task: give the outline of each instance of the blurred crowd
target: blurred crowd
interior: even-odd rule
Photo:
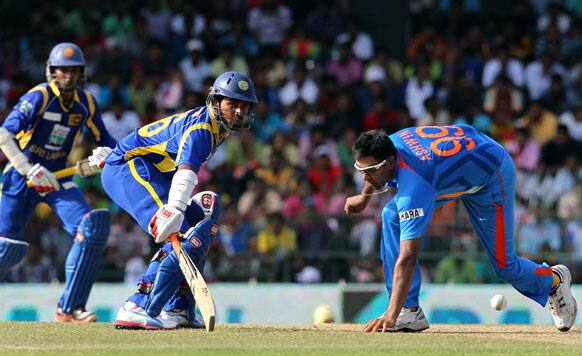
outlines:
[[[51,47],[62,41],[76,42],[87,58],[88,89],[97,97],[107,128],[118,141],[141,125],[204,104],[207,91],[216,76],[228,69],[251,74],[259,99],[254,126],[226,142],[199,175],[200,188],[220,192],[223,206],[220,233],[210,253],[205,273],[211,281],[362,282],[377,282],[383,279],[379,261],[380,209],[391,197],[391,192],[377,197],[361,215],[347,218],[343,213],[344,198],[359,192],[364,181],[353,169],[352,146],[360,132],[373,129],[397,130],[409,126],[471,124],[501,142],[513,156],[518,170],[516,217],[516,242],[520,253],[536,260],[569,264],[577,281],[582,281],[582,145],[582,6],[579,1],[508,0],[510,11],[492,14],[482,8],[485,0],[409,0],[409,31],[404,54],[379,44],[382,33],[368,32],[365,18],[352,17],[354,0],[285,1],[281,0],[145,1],[75,1],[30,1],[25,17],[18,16],[19,4],[7,5],[0,21],[0,121],[6,116],[21,95],[44,78],[45,63]],[[425,281],[442,283],[496,282],[461,205],[453,202],[438,210],[423,241],[422,265]],[[155,248],[151,238],[103,194],[98,177],[78,181],[93,207],[107,207],[114,212],[112,231],[99,273],[99,280],[135,283]],[[32,244],[26,262],[12,274],[12,280],[35,282],[62,280],[62,268],[71,240],[45,205],[40,207],[28,228],[26,239]],[[93,143],[82,140],[70,159],[86,158]]]

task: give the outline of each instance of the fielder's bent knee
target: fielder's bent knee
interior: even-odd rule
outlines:
[[[79,225],[78,231],[83,235],[82,243],[89,248],[98,249],[103,249],[105,245],[110,232],[111,222],[111,213],[106,209],[95,209],[87,213],[82,219]]]

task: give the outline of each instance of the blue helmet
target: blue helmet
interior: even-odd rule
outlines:
[[[241,128],[248,129],[254,120],[253,105],[258,103],[253,82],[247,75],[236,71],[228,71],[218,76],[209,91],[206,103],[214,112],[219,119],[219,124],[228,131],[235,131]],[[224,120],[219,107],[215,101],[221,97],[225,97],[250,103],[251,105],[247,113],[239,127],[235,126],[234,122],[229,125]]]
[[[54,67],[81,67],[81,82],[85,81],[84,71],[86,64],[82,50],[77,45],[67,42],[56,44],[55,46],[51,51],[46,64],[46,77],[49,83],[54,77]]]

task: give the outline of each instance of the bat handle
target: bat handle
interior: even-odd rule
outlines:
[[[171,243],[176,255],[178,255],[181,249],[181,245],[177,235],[176,233],[172,233],[168,238],[168,239]]]

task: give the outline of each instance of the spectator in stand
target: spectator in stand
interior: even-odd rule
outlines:
[[[297,167],[299,162],[299,151],[295,143],[289,140],[289,133],[280,131],[276,131],[273,135],[271,139],[270,145],[266,145],[264,149],[264,159],[265,159],[274,155],[281,155],[288,164],[292,167]],[[266,160],[261,162],[266,165],[268,163]]]
[[[256,39],[246,29],[244,23],[239,21],[235,22],[232,30],[220,38],[219,42],[219,46],[229,46],[233,48],[234,55],[249,58],[255,58],[259,53],[259,46]]]
[[[519,226],[517,230],[517,234],[516,238],[518,249],[522,254],[533,257],[540,256],[542,245],[545,243],[549,244],[552,249],[559,250],[561,245],[560,236],[560,225],[552,218],[544,217],[542,205],[538,204],[534,209],[533,213],[527,222]]]
[[[491,86],[485,92],[485,96],[483,100],[483,111],[491,115],[497,112],[503,112],[505,115],[513,118],[520,114],[523,110],[524,106],[523,99],[521,92],[513,86],[504,74],[500,74],[496,78]]]
[[[128,94],[128,105],[134,108],[138,115],[143,119],[145,118],[147,104],[154,101],[155,93],[155,89],[152,80],[145,77],[141,69],[137,69],[132,73],[127,90]],[[143,120],[143,124],[147,123],[147,120]]]
[[[252,131],[248,130],[240,131],[240,134],[232,138],[225,143],[226,162],[233,166],[233,175],[236,177],[241,176],[247,173],[247,170],[255,169],[261,162],[265,161],[264,154],[264,146],[262,142],[256,140],[255,135]]]
[[[372,37],[367,33],[361,30],[357,20],[352,17],[347,20],[346,27],[346,31],[337,36],[335,40],[335,44],[350,43],[353,55],[360,61],[365,62],[371,59],[374,54],[374,45]]]
[[[265,228],[267,221],[267,216],[274,213],[281,213],[283,206],[283,202],[281,196],[276,190],[269,188],[263,180],[258,178],[254,178],[248,182],[247,190],[242,194],[238,202],[238,214],[244,219],[250,219],[250,220],[255,228],[260,229]]]
[[[205,16],[197,11],[194,4],[192,2],[186,1],[179,5],[180,6],[179,10],[174,13],[171,19],[170,28],[173,34],[184,40],[192,37],[196,38],[202,35],[206,29],[206,20]]]
[[[566,88],[563,81],[562,77],[556,74],[551,76],[549,88],[545,92],[540,100],[544,105],[549,110],[555,113],[559,113],[564,112],[567,103],[567,99]]]
[[[541,153],[541,158],[547,167],[553,172],[562,167],[570,156],[578,156],[578,158],[582,159],[582,144],[572,139],[569,133],[567,126],[560,124],[557,128],[557,132],[554,138],[543,145]]]
[[[426,113],[426,108],[423,106],[426,99],[434,95],[434,89],[432,81],[429,78],[429,67],[425,64],[419,64],[417,68],[415,75],[408,80],[405,91],[405,102],[411,117],[416,121],[419,118]]]
[[[184,92],[184,83],[182,73],[177,69],[168,69],[167,79],[160,84],[155,95],[156,105],[168,114],[176,112],[180,107]]]
[[[237,71],[245,74],[249,74],[249,69],[246,60],[241,56],[236,56],[233,51],[233,47],[229,46],[225,46],[220,49],[219,56],[210,62],[210,77],[216,77],[226,71]]]
[[[375,129],[384,129],[390,132],[395,132],[399,127],[396,116],[396,112],[388,108],[385,101],[382,97],[377,97],[374,101],[372,108],[365,114],[363,121],[363,131],[367,131]]]
[[[335,140],[339,138],[347,129],[354,129],[360,132],[361,128],[361,120],[353,119],[358,116],[358,115],[354,106],[353,99],[351,93],[342,90],[336,98],[336,106],[334,110],[329,113],[325,119],[323,126],[327,137],[329,137]]]
[[[319,88],[315,81],[308,77],[306,70],[302,64],[297,64],[294,68],[292,78],[279,90],[279,96],[282,104],[288,109],[288,107],[294,105],[296,101],[300,99],[309,105],[315,104],[319,95]]]
[[[160,0],[148,0],[144,9],[142,9],[140,14],[146,19],[146,27],[149,37],[160,41],[165,42],[169,36],[170,23],[172,15],[168,8],[165,5],[164,1]]]
[[[461,240],[455,239],[452,243],[450,252],[447,256],[440,260],[436,267],[434,282],[437,283],[474,283],[476,278],[476,266],[472,259],[467,254],[467,252]]]
[[[551,82],[551,77],[555,74],[560,75],[565,82],[568,74],[566,70],[562,64],[555,61],[553,54],[546,52],[538,59],[528,64],[525,69],[525,83],[531,100],[539,100],[545,92],[549,89]]]
[[[103,34],[120,44],[126,41],[126,37],[133,31],[133,19],[132,14],[127,12],[127,3],[123,2],[117,2],[114,7],[114,11],[107,16],[104,17],[101,26]]]
[[[505,75],[515,87],[520,88],[524,86],[524,67],[520,60],[509,56],[507,48],[503,47],[497,48],[497,56],[487,61],[483,69],[482,82],[483,87],[487,88],[493,84],[498,76]]]
[[[579,104],[569,111],[563,113],[559,118],[559,122],[564,125],[568,127],[568,131],[572,138],[578,142],[582,142],[582,103]]]
[[[142,126],[139,117],[136,112],[127,108],[121,98],[114,98],[111,106],[111,110],[107,111],[102,114],[102,119],[105,126],[115,140],[119,141],[136,129]]]
[[[291,193],[284,202],[283,214],[286,219],[295,220],[305,212],[307,205],[312,205],[315,207],[315,211],[320,214],[324,214],[327,209],[326,201],[321,193],[313,193],[312,190],[310,181],[306,178],[305,179],[300,180],[296,190]]]
[[[417,120],[417,126],[446,125],[450,123],[450,115],[448,111],[440,104],[435,96],[431,96],[425,100],[424,105],[427,111]],[[393,132],[397,130],[393,128],[392,131],[388,130],[388,132]],[[396,121],[395,124],[399,124]]]
[[[338,54],[336,59],[330,59],[326,65],[326,73],[334,78],[338,86],[344,88],[348,88],[358,83],[362,78],[363,73],[362,64],[357,58],[353,56],[350,43],[348,42],[338,43]]]
[[[259,258],[261,265],[260,269],[267,274],[267,281],[275,281],[280,269],[284,265],[285,261],[290,259],[297,248],[297,238],[295,230],[286,224],[283,217],[280,213],[276,213],[269,216],[267,225],[258,232],[257,243],[257,251],[259,254]]]
[[[276,47],[282,43],[285,37],[285,33],[293,24],[292,13],[289,7],[275,0],[263,0],[260,6],[249,11],[248,18],[247,27],[256,34],[256,38],[262,47]]]
[[[379,75],[379,80],[384,81],[388,87],[392,87],[399,86],[404,79],[402,63],[392,56],[386,48],[379,48],[376,53],[373,59],[366,65],[364,77],[365,81],[369,81],[372,80],[369,72],[375,70],[380,69],[382,74]]]
[[[538,144],[542,145],[553,139],[556,135],[558,123],[558,119],[555,114],[545,108],[540,101],[532,101],[527,112],[525,114],[518,122],[519,125],[528,128],[530,135]]]
[[[294,171],[285,160],[284,156],[279,153],[273,153],[269,159],[269,164],[264,168],[258,168],[255,172],[256,177],[263,180],[267,185],[269,187],[274,189],[284,197],[297,188],[297,182],[294,176]]]
[[[264,143],[266,143],[270,141],[274,133],[280,131],[287,131],[288,129],[287,125],[280,113],[271,109],[267,101],[262,100],[256,105],[255,114],[255,120],[252,128],[258,140]]]
[[[180,63],[180,68],[187,89],[199,93],[203,93],[205,79],[210,76],[210,67],[204,55],[204,44],[200,39],[192,38],[186,43],[186,47],[188,54]]]
[[[565,33],[568,32],[572,24],[572,19],[568,14],[564,12],[560,4],[556,2],[547,2],[547,7],[544,13],[538,18],[537,23],[537,29],[540,33],[544,32],[548,29],[553,26],[561,33]]]
[[[344,24],[342,11],[338,6],[334,6],[334,1],[328,0],[317,0],[315,6],[307,15],[307,25],[312,33],[323,42],[330,43],[335,37],[341,33],[344,28]]]
[[[299,61],[303,61],[307,59],[318,60],[321,54],[321,47],[320,43],[308,35],[306,24],[302,23],[296,25],[293,31],[293,33],[283,47],[283,53],[292,60]]]
[[[342,171],[341,166],[332,164],[330,157],[330,152],[326,146],[321,146],[316,148],[313,155],[314,160],[307,169],[307,175],[311,183],[313,193],[319,193],[323,195],[324,199],[328,200],[331,196],[335,184],[341,179]]]
[[[540,157],[540,145],[529,137],[529,132],[525,127],[515,129],[515,139],[507,143],[505,147],[510,154],[511,154],[517,169],[520,171],[532,172],[537,168]]]

